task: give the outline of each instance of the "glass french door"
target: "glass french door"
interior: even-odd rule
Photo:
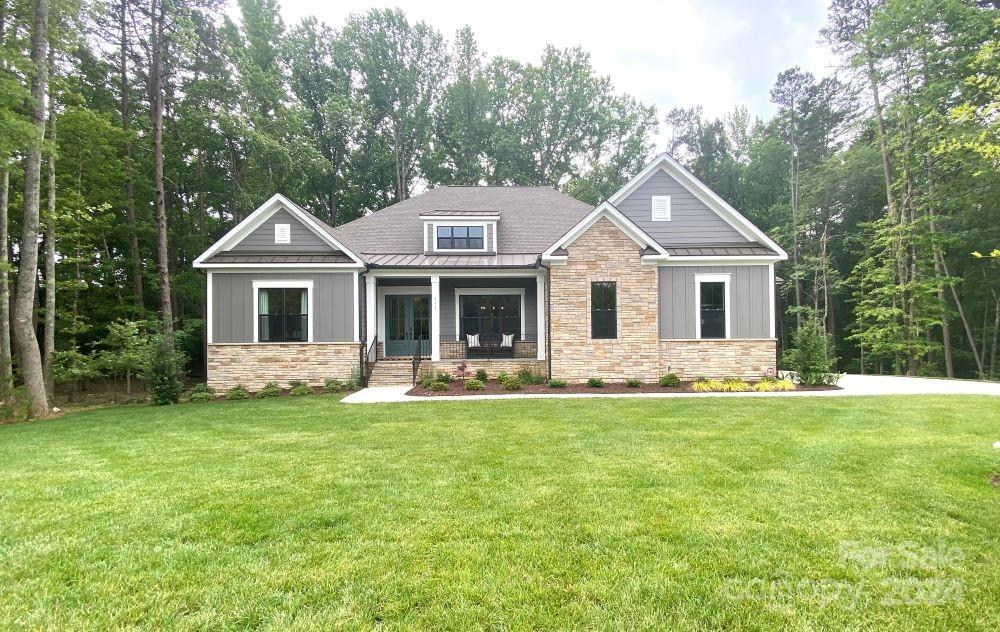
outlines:
[[[419,341],[421,356],[430,356],[430,297],[421,295],[388,295],[386,299],[385,323],[386,329],[385,356],[412,356]]]

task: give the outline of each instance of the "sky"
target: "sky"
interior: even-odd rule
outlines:
[[[526,62],[537,62],[546,43],[560,47],[581,46],[591,54],[595,72],[610,77],[617,91],[629,93],[645,103],[655,105],[660,117],[673,108],[701,105],[708,116],[719,116],[742,104],[753,114],[766,118],[775,112],[768,95],[775,77],[781,70],[797,65],[821,77],[831,74],[837,59],[818,42],[829,0],[615,0],[564,2],[508,0],[486,3],[473,0],[388,0],[385,4],[350,0],[279,0],[286,25],[297,23],[303,16],[312,15],[338,29],[349,15],[374,7],[393,6],[401,8],[412,22],[424,20],[450,39],[461,26],[470,25],[486,55],[502,55]]]

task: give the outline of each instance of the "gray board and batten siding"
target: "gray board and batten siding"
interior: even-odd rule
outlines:
[[[658,170],[626,197],[617,204],[616,208],[662,246],[681,246],[685,245],[700,246],[748,244],[749,240],[736,230],[686,188],[663,170]],[[652,196],[669,195],[671,199],[671,219],[667,221],[652,221]]]
[[[263,223],[227,252],[234,253],[270,253],[287,254],[310,253],[327,253],[333,250],[330,245],[286,210],[282,209],[276,212]],[[290,224],[290,243],[275,243],[275,224]]]
[[[660,266],[659,271],[659,333],[661,339],[694,339],[696,335],[696,299],[695,274],[730,274],[730,308],[731,338],[771,338],[770,323],[770,274],[768,265],[731,265],[727,266]]]
[[[253,282],[284,280],[296,281],[313,280],[313,290],[313,342],[353,342],[355,313],[354,300],[354,274],[338,272],[296,273],[272,273],[250,272],[246,273],[212,272],[212,343],[253,343]]]

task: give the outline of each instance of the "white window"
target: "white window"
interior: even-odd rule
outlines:
[[[701,339],[725,339],[731,337],[730,282],[730,274],[695,274],[695,310],[696,338]]]
[[[652,221],[671,221],[671,196],[652,196],[652,209],[651,217]]]
[[[275,236],[275,244],[286,244],[290,243],[290,224],[274,224]]]
[[[311,342],[313,338],[313,282],[309,281],[287,280],[289,281],[253,281],[253,330],[255,342]]]

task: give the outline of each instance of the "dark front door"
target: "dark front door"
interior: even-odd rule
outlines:
[[[386,333],[385,356],[412,356],[419,340],[421,356],[430,356],[430,297],[420,295],[388,295],[386,299]]]

